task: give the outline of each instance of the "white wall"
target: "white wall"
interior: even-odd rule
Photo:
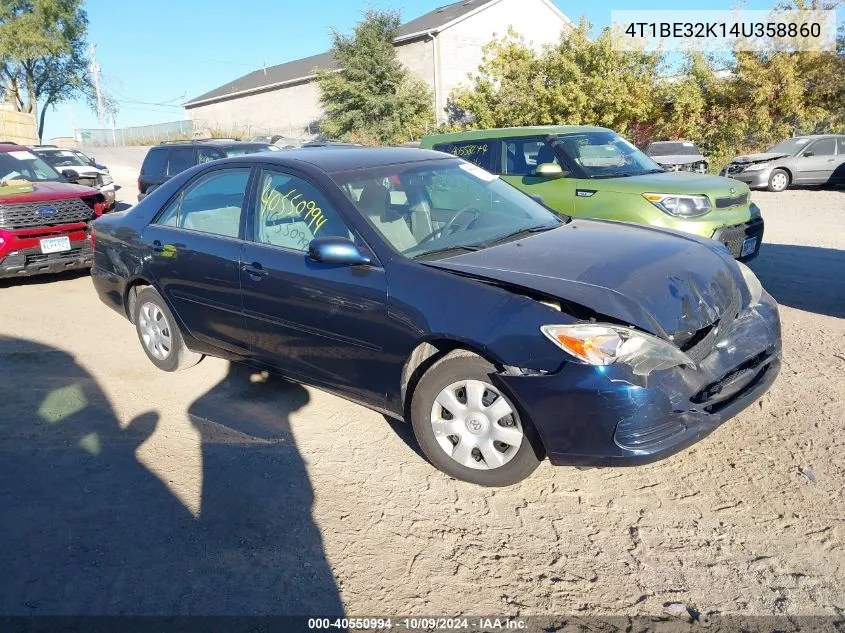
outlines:
[[[320,116],[319,91],[315,82],[309,82],[260,93],[186,109],[186,116],[207,128],[243,131],[248,134],[255,135],[272,132],[287,135],[296,138],[302,137],[307,126]]]
[[[468,74],[476,73],[483,57],[482,48],[496,37],[504,36],[510,26],[535,48],[558,41],[562,31],[569,23],[558,13],[542,0],[502,0],[441,32],[437,37],[439,56],[438,80],[440,85],[436,107],[439,121],[445,119],[444,109],[451,90],[461,84],[469,84]]]

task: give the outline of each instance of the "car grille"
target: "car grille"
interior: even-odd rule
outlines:
[[[706,386],[689,399],[696,404],[704,404],[704,410],[709,413],[717,413],[727,407],[756,385],[770,368],[774,355],[774,349],[767,350],[749,359],[718,380]],[[727,394],[723,393],[727,389]]]
[[[719,339],[730,330],[741,309],[742,301],[742,296],[737,288],[729,305],[723,310],[719,320],[693,334],[688,340],[678,347],[696,364],[704,360],[713,350]]]
[[[14,204],[0,204],[0,228],[7,229],[17,229],[46,226],[51,226],[81,222],[89,222],[96,217],[94,211],[80,198],[66,199]],[[47,208],[52,208],[57,211],[52,215],[43,215],[38,211]]]
[[[732,163],[728,165],[727,172],[729,174],[737,174],[743,172],[748,165],[744,163]]]
[[[56,253],[46,254],[37,253],[27,254],[25,258],[25,265],[28,266],[38,264],[48,263],[52,261],[79,257],[82,253],[82,248],[75,248],[68,251]]]
[[[716,199],[716,208],[723,209],[735,206],[743,206],[747,204],[749,197],[748,192],[740,195],[731,197],[722,197]]]
[[[712,236],[713,239],[724,244],[729,250],[734,258],[740,257],[743,244],[746,238],[754,236],[758,237],[758,248],[761,241],[764,229],[764,224],[761,218],[756,218],[746,224],[724,227],[716,230]]]

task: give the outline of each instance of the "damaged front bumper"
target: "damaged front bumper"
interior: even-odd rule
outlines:
[[[703,438],[753,403],[769,389],[780,370],[782,354],[780,324],[776,302],[766,292],[756,307],[744,310],[719,338],[711,353],[695,367],[680,367],[652,372],[649,376],[636,376],[625,364],[601,367],[569,362],[558,373],[543,375],[502,375],[498,376],[536,427],[551,462],[556,465],[607,466],[635,465],[656,461],[678,452]]]

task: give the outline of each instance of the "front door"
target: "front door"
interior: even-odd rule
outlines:
[[[189,333],[201,341],[239,354],[248,352],[241,300],[240,274],[242,215],[251,171],[249,167],[233,167],[204,172],[184,189],[143,232],[143,239],[151,254],[148,267],[165,299]]]
[[[518,137],[510,139],[504,139],[501,152],[502,158],[501,174],[503,179],[529,195],[542,197],[545,205],[560,213],[571,215],[575,212],[575,192],[578,181],[570,175],[552,179],[535,176],[538,165],[552,163],[560,166],[560,161],[554,150],[545,137]]]
[[[821,139],[813,143],[803,151],[797,160],[798,172],[794,180],[796,183],[813,184],[826,184],[832,179],[834,171],[837,166],[836,155],[836,139],[832,137]]]
[[[250,330],[253,355],[276,368],[315,383],[329,385],[354,399],[383,407],[386,389],[382,343],[388,328],[386,306],[387,288],[384,270],[378,266],[355,266],[323,264],[311,260],[307,254],[309,242],[316,237],[346,237],[358,240],[335,206],[316,184],[298,175],[268,167],[259,172],[249,216],[249,241],[245,244],[241,270],[244,313]]]

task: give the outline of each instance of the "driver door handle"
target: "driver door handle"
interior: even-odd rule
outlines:
[[[242,264],[241,270],[250,276],[251,279],[258,282],[269,274],[267,270],[258,262],[253,262],[248,264]]]

